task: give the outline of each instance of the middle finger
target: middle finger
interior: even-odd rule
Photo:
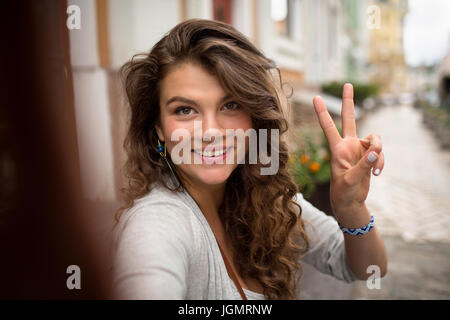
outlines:
[[[356,137],[356,125],[354,111],[354,102],[353,97],[354,93],[352,84],[346,83],[343,88],[342,99],[342,107],[341,111],[342,125],[342,129],[343,137]]]

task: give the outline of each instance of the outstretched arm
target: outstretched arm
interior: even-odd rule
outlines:
[[[364,139],[359,139],[356,134],[356,127],[354,113],[353,88],[352,84],[345,84],[343,90],[341,118],[342,118],[343,137],[341,137],[322,99],[317,96],[313,99],[314,106],[320,125],[326,136],[330,150],[331,156],[330,162],[331,166],[330,197],[333,213],[340,225],[347,228],[360,228],[365,226],[370,222],[371,216],[365,202],[369,190],[372,168],[374,175],[379,175],[384,166],[384,156],[382,149],[381,136],[372,133]],[[376,265],[380,268],[381,276],[385,276],[387,269],[387,258],[384,244],[376,226],[371,231],[364,235],[356,236],[345,234],[345,248],[349,264],[353,272],[361,279],[368,279],[367,266]]]

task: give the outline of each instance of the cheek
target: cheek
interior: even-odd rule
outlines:
[[[249,115],[245,115],[240,119],[239,124],[240,127],[245,130],[252,128],[253,126],[252,120],[250,116]]]
[[[253,123],[251,118],[249,114],[244,113],[244,114],[231,118],[230,117],[227,121],[226,128],[229,129],[236,129],[234,130],[240,129],[244,131],[245,132],[249,129],[253,128]],[[244,144],[243,145],[241,140],[236,138],[234,142],[237,149],[244,149],[246,153],[248,152],[250,143],[256,143],[256,141],[251,141],[248,135],[247,137],[246,135]],[[235,154],[236,158],[237,154]],[[237,158],[236,161],[238,161]]]
[[[245,131],[253,127],[252,120],[250,116],[246,114],[242,114],[242,115],[227,119],[225,127],[231,129],[241,129]]]
[[[191,129],[191,125],[184,122],[173,121],[167,120],[169,121],[164,122],[163,126],[164,134],[166,141],[167,146],[169,150],[172,150],[173,146],[181,142],[185,138],[179,136],[184,136],[187,132],[190,136],[188,138],[189,141],[193,134],[193,126]],[[172,142],[172,135],[174,135],[174,139]]]

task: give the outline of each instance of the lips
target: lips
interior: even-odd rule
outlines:
[[[213,157],[218,157],[226,153],[231,147],[226,147],[228,148],[225,148],[218,150],[214,148],[207,148],[210,150],[206,150],[206,148],[201,150],[192,150],[192,152],[204,157],[215,158]]]
[[[220,150],[209,151],[203,150],[194,150],[192,151],[199,155],[205,157],[217,157],[222,155],[227,152],[228,149],[224,149]]]
[[[233,148],[231,147],[227,147],[229,148],[224,149],[209,151],[211,150],[205,151],[207,150],[192,150],[195,156],[200,158],[202,163],[209,165],[216,164],[223,164],[229,153],[228,151]]]

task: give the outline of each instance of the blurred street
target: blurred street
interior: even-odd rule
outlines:
[[[380,176],[371,176],[371,186],[367,200],[367,205],[375,217],[377,225],[383,235],[389,235],[400,236],[405,242],[439,242],[450,243],[450,151],[442,149],[430,131],[423,125],[421,112],[409,105],[396,105],[381,108],[361,121],[359,125],[358,137],[365,137],[372,133],[379,134],[382,139],[385,158],[385,166]]]
[[[388,254],[388,274],[381,280],[381,289],[368,290],[365,281],[355,284],[352,298],[389,299],[450,299],[450,151],[441,149],[435,138],[422,122],[422,113],[409,105],[396,105],[382,108],[366,118],[360,126],[359,136],[364,137],[371,133],[377,133],[382,137],[385,160],[385,166],[379,178],[372,176],[371,187],[367,200],[368,207],[375,216],[375,220],[384,239]]]

